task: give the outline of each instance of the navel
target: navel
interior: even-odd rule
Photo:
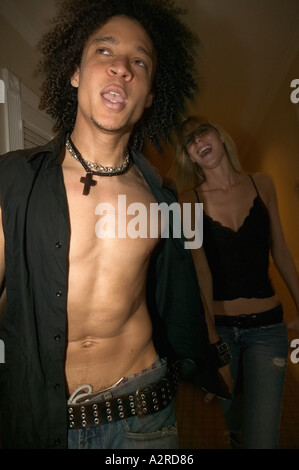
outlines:
[[[97,344],[93,341],[89,340],[86,340],[82,342],[82,347],[86,349],[88,349],[93,347]]]

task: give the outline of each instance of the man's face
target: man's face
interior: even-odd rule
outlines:
[[[95,32],[89,39],[84,49],[80,66],[71,79],[72,86],[78,87],[78,107],[77,122],[91,124],[107,131],[131,132],[132,128],[142,115],[145,108],[151,106],[153,98],[152,85],[156,62],[154,48],[151,40],[141,25],[135,20],[122,16],[115,16]]]

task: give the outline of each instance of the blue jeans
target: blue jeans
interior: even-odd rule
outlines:
[[[279,447],[279,436],[281,409],[285,378],[288,349],[288,338],[286,326],[283,322],[276,324],[245,329],[236,327],[216,326],[218,334],[229,346],[232,357],[230,364],[234,386],[232,400],[221,400],[221,405],[225,416],[227,428],[231,433],[242,433],[242,449],[274,449]]]
[[[102,425],[94,426],[82,429],[71,429],[68,433],[68,449],[177,449],[178,445],[177,428],[175,415],[174,398],[171,403],[164,409],[153,414],[142,418],[136,416]],[[134,376],[127,378],[119,384],[96,394],[96,398],[94,398],[89,402],[96,403],[112,397],[118,397],[122,395],[135,392],[137,389],[157,382],[167,374],[167,361],[164,359],[154,362],[155,368],[151,367]]]

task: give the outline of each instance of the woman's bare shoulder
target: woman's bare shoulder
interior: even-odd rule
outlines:
[[[270,175],[265,173],[259,172],[261,173],[255,173],[251,175],[253,178],[256,186],[262,198],[267,205],[272,202],[276,201],[276,190],[275,186],[274,181]]]
[[[274,185],[273,179],[272,178],[269,174],[262,172],[258,172],[251,174],[256,184],[266,187],[273,187]]]

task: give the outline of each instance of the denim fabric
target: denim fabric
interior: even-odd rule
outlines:
[[[288,347],[288,338],[286,326],[283,321],[282,323],[246,329],[235,327],[216,326],[217,331],[222,340],[228,343],[232,357],[230,364],[234,386],[232,400],[221,400],[221,405],[223,409],[228,430],[233,433],[242,432],[242,448],[255,449],[270,449],[279,448],[279,433],[282,401],[286,370]]]
[[[103,425],[95,426],[83,429],[70,429],[68,435],[68,449],[178,449],[178,443],[174,400],[163,410],[143,418],[136,416]],[[134,392],[138,389],[157,382],[167,373],[167,360],[160,360],[159,365],[154,368],[150,367],[141,373],[127,378],[119,384],[111,387],[90,400],[91,403],[96,403],[111,398]]]

